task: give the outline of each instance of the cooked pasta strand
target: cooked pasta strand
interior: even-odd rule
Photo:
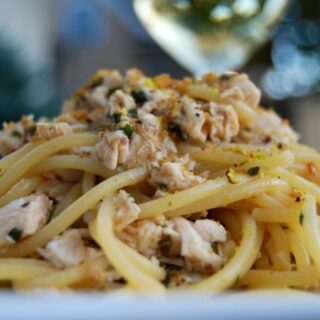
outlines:
[[[22,257],[34,252],[38,248],[44,245],[56,235],[63,231],[71,225],[85,212],[91,208],[106,196],[123,187],[134,184],[144,179],[146,175],[145,169],[140,168],[136,168],[114,176],[101,183],[92,189],[73,203],[48,224],[38,232],[32,236],[8,248],[4,248],[1,253],[1,256]]]
[[[0,258],[0,280],[22,280],[29,279],[36,276],[53,272],[55,270],[46,262],[33,259],[20,259],[4,258]]]
[[[310,267],[305,269],[297,271],[282,271],[260,270],[251,270],[239,281],[238,286],[264,287],[302,287],[306,286],[309,287],[315,284],[316,281],[319,280],[319,272],[314,268]]]
[[[56,270],[47,274],[39,275],[30,279],[21,281],[16,281],[14,286],[21,290],[43,288],[64,288],[69,286],[93,275],[97,268],[104,269],[107,267],[107,263],[103,256],[84,263],[77,266],[67,268],[63,270]]]
[[[80,134],[72,134],[56,138],[37,146],[11,166],[9,170],[5,172],[3,176],[0,177],[0,195],[4,194],[8,189],[12,187],[28,170],[38,163],[43,160],[47,157],[61,150],[76,146],[86,146],[94,144],[98,141],[98,137],[93,134],[86,133]]]
[[[293,230],[287,229],[289,230],[285,230],[291,251],[294,256],[298,271],[299,270],[307,269],[310,265],[310,259],[307,251],[303,242],[301,238],[300,239],[297,233],[296,234]]]
[[[106,169],[100,162],[96,160],[75,155],[57,155],[49,157],[38,164],[38,165],[26,173],[29,175],[36,175],[40,174],[44,172],[51,171],[59,169],[74,169],[79,170],[96,175],[106,178],[110,177],[112,175],[109,170]]]
[[[113,229],[113,213],[114,211],[111,198],[109,195],[103,202],[99,210],[97,218],[97,231],[98,241],[105,253],[108,259],[112,264],[123,276],[129,283],[130,286],[140,291],[150,291],[156,293],[163,293],[164,289],[163,285],[155,279],[144,273],[133,263],[123,251],[116,240]]]
[[[149,201],[140,205],[141,211],[140,217],[141,219],[153,217],[167,212],[173,210],[177,209],[190,204],[196,201],[199,201],[206,198],[211,197],[220,192],[225,187],[228,185],[227,178],[217,178],[217,179],[210,181],[204,183],[191,188],[176,193],[163,198],[158,199]]]
[[[319,256],[320,248],[320,234],[318,224],[318,219],[316,203],[315,199],[311,195],[306,195],[302,208],[299,221],[299,226],[296,227],[298,231],[303,236],[302,238],[307,249],[319,272],[320,272],[320,254]]]
[[[0,197],[0,208],[17,199],[27,196],[37,189],[43,181],[44,180],[40,177],[32,177],[30,178],[22,179],[7,192],[7,193]]]
[[[223,207],[240,200],[267,192],[276,187],[280,189],[287,188],[287,184],[285,182],[278,179],[270,179],[266,177],[260,179],[236,185],[231,185],[224,190],[228,192],[221,191],[217,196],[208,198],[201,201],[194,201],[192,205],[186,206],[167,212],[165,216],[173,217],[190,214],[196,212],[215,208],[219,207]]]
[[[82,188],[82,183],[81,181],[77,183],[67,192],[67,193],[59,203],[54,210],[51,218],[55,218],[58,215],[64,210],[68,207],[74,202],[81,196]]]
[[[288,224],[297,222],[299,218],[299,212],[298,207],[296,210],[292,209],[284,208],[269,208],[265,209],[257,208],[252,211],[252,216],[256,222],[267,222],[272,223],[270,222],[279,223],[286,223]]]
[[[29,143],[25,145],[16,151],[8,155],[0,160],[0,174],[2,174],[6,171],[17,161],[32,150],[33,149],[40,144],[42,143],[40,142],[35,142],[33,143]]]
[[[240,245],[236,250],[235,254],[223,268],[215,274],[204,280],[192,286],[190,289],[208,291],[218,293],[229,287],[244,276],[252,266],[257,257],[261,246],[263,235],[263,229],[256,225],[253,219],[247,214],[241,214],[242,228],[242,239]]]
[[[132,262],[133,263],[147,274],[154,278],[158,280],[163,280],[165,276],[165,271],[161,267],[156,265],[153,263],[148,259],[134,250],[124,243],[116,238],[115,239],[117,243]],[[97,226],[96,219],[90,222],[90,232],[96,241],[98,241],[97,230]]]

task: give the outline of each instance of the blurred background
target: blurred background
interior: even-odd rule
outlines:
[[[138,67],[150,75],[167,72],[177,77],[193,74],[198,75],[210,70],[221,72],[231,69],[246,71],[263,91],[263,105],[272,107],[290,120],[295,129],[302,133],[302,141],[320,149],[320,99],[320,0],[108,0],[0,0],[0,121],[16,120],[24,113],[53,116],[58,113],[62,101],[81,85],[99,68],[115,68],[123,71],[130,67]]]

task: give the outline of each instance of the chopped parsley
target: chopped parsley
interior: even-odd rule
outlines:
[[[252,167],[247,170],[247,174],[250,176],[255,176],[259,173],[260,169],[260,167],[256,166],[257,167]]]
[[[107,94],[107,98],[108,98],[116,91],[122,88],[119,87],[115,87],[110,89],[109,90]]]
[[[166,190],[167,189],[167,185],[164,183],[158,183],[160,189],[162,190]]]
[[[21,139],[22,137],[22,133],[16,130],[11,133],[11,134],[13,137]]]
[[[130,139],[132,135],[134,130],[133,126],[129,125],[131,124],[126,124],[125,127],[121,128],[122,131],[123,129],[124,134]]]
[[[214,253],[219,254],[218,242],[215,241],[211,243],[211,247],[214,252]]]
[[[140,103],[141,104],[147,101],[147,97],[144,91],[140,90],[139,91],[133,90],[131,92],[131,96],[132,96],[136,103]]]
[[[12,228],[8,233],[8,236],[13,240],[16,242],[17,242],[21,239],[23,231],[20,229],[16,228]]]
[[[138,116],[138,110],[139,109],[135,108],[128,111],[128,113],[129,117],[133,118],[137,118]]]
[[[48,222],[50,222],[54,217],[54,213],[57,206],[58,202],[55,198],[50,198],[51,204],[51,209],[49,210],[48,217]]]
[[[118,124],[121,120],[121,113],[116,112],[116,114],[115,112],[112,116],[115,123],[116,124]]]
[[[29,127],[29,131],[28,129],[30,135],[33,136],[35,133],[37,129],[36,125],[33,125]]]
[[[229,168],[226,173],[226,177],[228,178],[229,182],[233,184],[237,183],[237,174],[235,170],[231,168]]]
[[[161,254],[165,256],[169,254],[172,244],[172,240],[170,236],[168,235],[166,235],[162,237],[162,238],[159,242],[159,249],[161,253]]]
[[[87,100],[86,99],[83,95],[83,94],[78,93],[71,97],[71,100],[77,105],[81,103],[83,103]]]
[[[301,226],[303,226],[304,218],[305,217],[303,213],[301,212],[299,216],[299,222]]]

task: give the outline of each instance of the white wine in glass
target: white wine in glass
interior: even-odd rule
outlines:
[[[238,68],[247,62],[254,51],[267,41],[272,26],[280,19],[290,0],[134,0],[134,7],[137,15],[156,42],[171,56],[180,64],[196,76],[212,70],[219,72]]]

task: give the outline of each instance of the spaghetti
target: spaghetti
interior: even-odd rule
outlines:
[[[311,148],[297,143],[298,137],[288,123],[272,111],[259,106],[260,92],[245,74],[229,73],[219,76],[211,72],[200,79],[185,78],[179,81],[165,74],[150,78],[133,68],[123,76],[116,71],[101,70],[82,88],[64,104],[61,115],[53,119],[35,122],[31,116],[22,118],[19,123],[6,123],[0,133],[0,276],[2,286],[20,290],[43,288],[110,291],[120,288],[162,294],[169,290],[195,290],[215,293],[230,289],[250,289],[266,287],[292,287],[305,290],[318,290],[320,281],[320,235],[318,209],[320,202],[320,155]]]

